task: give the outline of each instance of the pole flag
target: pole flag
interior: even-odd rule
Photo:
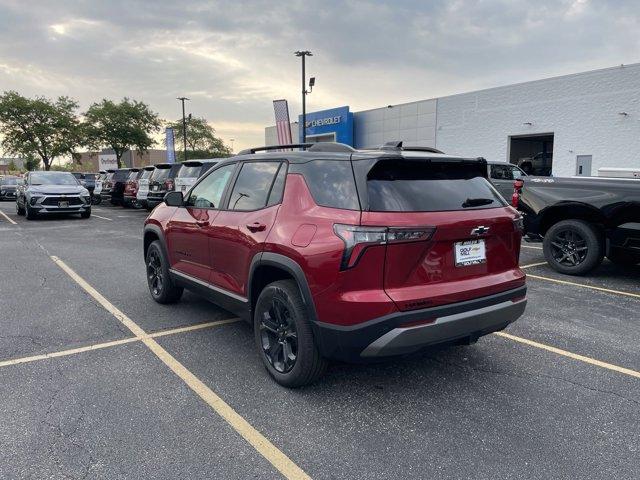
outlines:
[[[172,127],[167,127],[165,131],[166,136],[167,158],[167,163],[175,163],[175,156],[174,135],[174,131]]]
[[[292,144],[292,139],[290,121],[287,99],[273,100],[277,133],[278,144],[281,145]]]

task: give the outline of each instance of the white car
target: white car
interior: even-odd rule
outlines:
[[[149,180],[155,170],[155,166],[145,166],[143,170],[142,176],[138,180],[138,190],[136,195],[136,199],[139,205],[145,207],[149,190]]]
[[[221,159],[203,159],[201,160],[190,160],[183,162],[182,166],[175,180],[175,191],[179,191],[185,194],[197,180],[212,167],[218,163]]]

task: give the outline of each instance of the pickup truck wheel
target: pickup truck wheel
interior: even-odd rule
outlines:
[[[261,358],[268,372],[275,381],[283,386],[292,388],[311,384],[324,374],[328,362],[321,356],[315,343],[311,327],[307,318],[307,311],[296,282],[292,280],[283,280],[271,283],[262,290],[257,301],[254,316],[254,337]]]
[[[145,259],[148,284],[152,298],[157,302],[162,304],[175,303],[180,299],[183,293],[183,288],[175,285],[170,276],[168,260],[158,239],[149,245]]]
[[[595,227],[587,222],[580,220],[564,220],[553,225],[544,235],[543,248],[545,258],[552,268],[561,273],[571,275],[583,275],[600,264],[603,258],[603,247],[602,242]]]

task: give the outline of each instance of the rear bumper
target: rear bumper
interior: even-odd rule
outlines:
[[[346,327],[316,322],[314,331],[323,355],[332,358],[349,361],[356,361],[414,353],[427,347],[444,344],[465,343],[475,341],[480,337],[503,329],[522,315],[526,306],[526,286],[472,300],[436,307],[405,312],[398,312],[357,325]],[[414,326],[405,326],[409,323],[416,323],[423,320],[431,322]]]

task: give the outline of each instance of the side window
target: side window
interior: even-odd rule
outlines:
[[[525,174],[519,168],[515,166],[512,166],[511,168],[512,178],[515,180],[522,178]]]
[[[315,160],[308,163],[296,167],[296,174],[299,167],[304,176],[309,189],[316,203],[321,206],[343,209],[356,210],[360,208],[351,162],[343,160]]]
[[[235,167],[235,163],[221,167],[213,172],[205,178],[197,185],[192,189],[186,202],[186,206],[191,206],[197,208],[211,208],[215,209],[219,208],[223,193],[231,175]]]
[[[512,167],[505,165],[491,165],[491,178],[495,179],[504,180],[512,180],[513,178]]]
[[[281,164],[270,192],[269,197],[267,202],[267,206],[275,205],[281,202],[284,189],[287,172],[287,164],[283,162]]]
[[[229,202],[228,210],[257,210],[266,207],[268,197],[277,172],[281,162],[252,162],[243,164],[232,191]]]

